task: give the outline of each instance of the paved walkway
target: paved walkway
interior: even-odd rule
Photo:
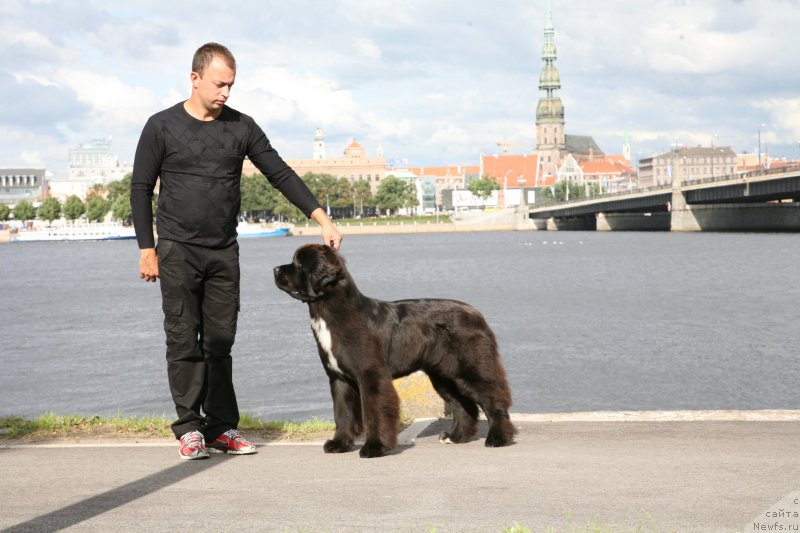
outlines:
[[[105,444],[0,446],[0,531],[304,531],[330,531],[499,532],[518,523],[538,532],[552,526],[555,531],[585,530],[586,526],[613,526],[612,531],[740,531],[791,492],[800,490],[800,416],[786,417],[740,416],[705,417],[705,421],[683,421],[687,416],[631,416],[567,417],[567,421],[549,422],[550,416],[511,416],[520,429],[515,446],[489,450],[478,440],[462,445],[441,445],[436,438],[447,420],[422,421],[403,437],[407,443],[385,458],[364,460],[355,453],[328,455],[322,452],[321,443],[263,445],[257,455],[236,457],[216,455],[205,461],[179,461],[175,442],[114,442]]]

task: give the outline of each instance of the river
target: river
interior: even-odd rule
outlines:
[[[610,410],[731,409],[800,409],[800,371],[798,353],[800,234],[550,232],[489,232],[346,236],[341,250],[362,293],[385,300],[415,297],[443,297],[467,301],[479,308],[495,331],[510,381],[516,412],[564,412]],[[138,252],[134,241],[27,243],[0,246],[2,324],[0,338],[0,415],[34,416],[47,412],[129,416],[174,414],[166,378],[165,348],[158,286],[138,279]],[[267,419],[303,420],[313,416],[332,419],[327,381],[317,355],[305,305],[280,292],[272,282],[272,267],[290,261],[294,248],[317,239],[296,237],[241,240],[242,304],[234,356],[234,378],[240,409]]]

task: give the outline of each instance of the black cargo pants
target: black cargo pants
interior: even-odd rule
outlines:
[[[206,441],[210,442],[226,431],[238,427],[239,413],[232,380],[232,364],[231,351],[235,338],[239,305],[240,276],[238,243],[219,249],[190,245],[159,238],[157,249],[167,349],[168,379],[178,418],[172,425],[172,430],[177,438],[189,431],[198,430],[204,434]]]

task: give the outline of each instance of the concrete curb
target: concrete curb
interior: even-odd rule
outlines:
[[[695,411],[614,411],[559,413],[511,413],[512,423],[566,423],[599,422],[713,422],[725,421],[774,422],[800,421],[800,410],[699,410]],[[133,447],[173,447],[177,445],[175,439],[143,440],[106,439],[95,442],[81,442],[77,443],[57,442],[14,444],[0,444],[0,449],[116,448]],[[413,446],[418,436],[439,418],[418,418],[398,436],[398,446]],[[258,447],[286,446],[320,446],[325,442],[321,440],[303,441],[254,441]]]
[[[786,421],[800,421],[800,410],[678,410],[674,411],[609,411],[539,414],[510,413],[512,422],[638,422],[734,421],[763,421],[767,422]]]

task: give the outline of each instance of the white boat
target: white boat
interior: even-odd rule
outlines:
[[[21,230],[11,234],[11,242],[67,241],[114,240],[135,239],[135,229],[131,226],[127,226],[108,224],[91,224],[78,226],[67,226],[55,228],[45,228]]]
[[[289,234],[289,228],[281,226],[264,227],[259,224],[251,224],[244,222],[240,222],[237,226],[238,238],[286,236]]]

